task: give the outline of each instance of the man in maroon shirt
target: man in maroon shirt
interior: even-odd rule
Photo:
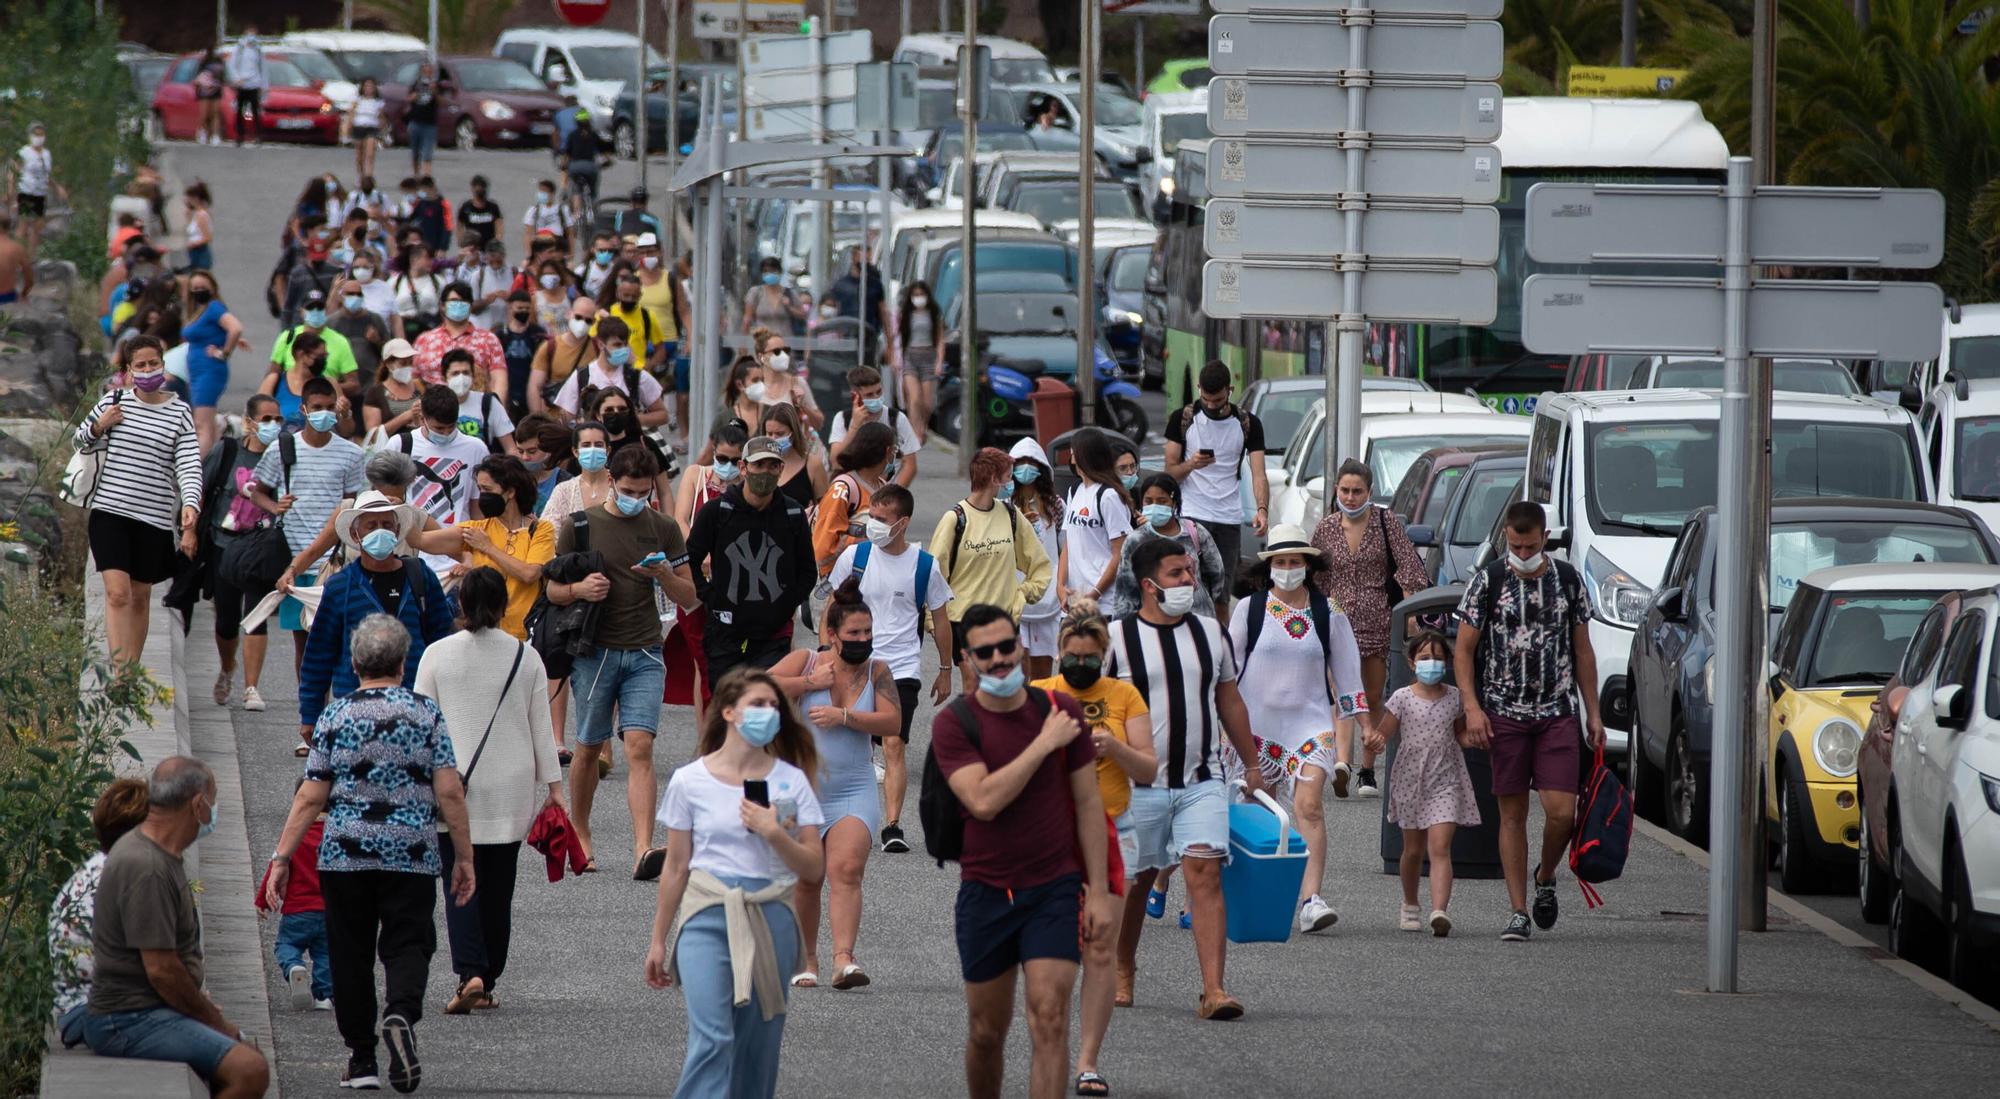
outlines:
[[[1003,1081],[1005,1040],[1012,1017],[1017,968],[1025,971],[1032,1046],[1030,1095],[1050,1099],[1065,1093],[1069,1004],[1081,955],[1080,944],[1116,932],[1116,913],[1106,880],[1106,831],[1091,742],[1079,736],[1084,717],[1075,700],[1026,687],[1017,626],[1004,609],[980,603],[968,608],[962,620],[966,653],[979,678],[978,690],[936,715],[931,741],[940,770],[966,813],[955,927],[970,1017],[965,1061],[968,1093],[973,1099],[998,1099]]]

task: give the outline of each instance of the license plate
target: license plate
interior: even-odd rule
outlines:
[[[533,123],[530,127],[530,132],[534,134],[548,134],[552,132],[554,127],[552,123]]]
[[[314,124],[312,119],[298,118],[281,118],[276,121],[277,128],[287,130],[302,130],[312,128]]]

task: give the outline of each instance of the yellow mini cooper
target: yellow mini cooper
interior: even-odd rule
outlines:
[[[1902,663],[1908,643],[1936,599],[1946,592],[1993,585],[2000,569],[1965,564],[1917,563],[1856,565],[1818,569],[1801,578],[1774,635],[1767,764],[1764,777],[1767,830],[1775,849],[1783,890],[1793,894],[1853,889],[1859,831],[1855,775],[1873,700]]]

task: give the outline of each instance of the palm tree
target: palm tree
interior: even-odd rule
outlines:
[[[441,52],[485,52],[498,35],[513,5],[507,0],[437,0],[439,47]],[[427,38],[430,0],[363,0],[360,7],[386,19],[397,29],[419,38]]]

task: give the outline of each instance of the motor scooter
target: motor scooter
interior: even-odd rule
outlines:
[[[976,445],[1006,449],[1021,438],[1037,435],[1032,397],[1036,378],[1043,373],[1040,363],[991,360],[981,369],[975,407],[980,421]],[[1143,446],[1150,426],[1139,402],[1140,387],[1124,378],[1112,356],[1100,345],[1095,348],[1095,422]],[[931,428],[956,443],[961,436],[960,380],[954,373],[941,381]]]

